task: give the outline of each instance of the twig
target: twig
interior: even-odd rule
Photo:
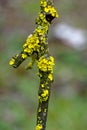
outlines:
[[[48,33],[49,27],[51,23],[54,18],[58,17],[58,15],[53,5],[53,1],[51,0],[40,0],[40,11],[39,15],[36,20],[35,23],[36,23],[36,27],[33,33],[29,35],[24,45],[23,46],[23,50],[18,54],[13,57],[12,58],[9,63],[11,65],[15,68],[17,68],[27,57],[31,57],[32,58],[32,62],[29,63],[27,67],[27,69],[32,67],[35,61],[37,64],[37,65],[39,72],[38,74],[40,78],[40,85],[38,93],[38,99],[39,101],[37,113],[37,117],[36,130],[45,130],[46,126],[47,115],[48,109],[48,105],[50,93],[50,90],[51,84],[53,80],[53,74],[54,58],[49,54],[48,41]]]

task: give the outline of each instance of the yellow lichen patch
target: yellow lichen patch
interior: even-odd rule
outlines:
[[[36,129],[37,130],[42,130],[42,125],[41,124],[37,124]]]
[[[48,76],[48,79],[51,81],[53,81],[53,74],[51,72]]]
[[[45,87],[44,84],[41,84],[41,87],[44,88]]]
[[[54,59],[51,55],[49,58],[45,58],[43,55],[42,58],[41,56],[38,62],[38,68],[42,71],[46,72],[47,71],[51,71],[49,72],[53,73]]]
[[[48,90],[44,90],[42,94],[40,95],[43,97],[47,96],[48,94]]]
[[[12,58],[9,63],[11,65],[13,65],[15,61],[15,60],[16,59]]]
[[[33,52],[36,51],[38,52],[40,49],[39,50],[40,46],[38,43],[39,43],[39,38],[35,32],[34,34],[32,34],[29,36],[28,37],[24,45],[23,44],[24,52],[25,52],[29,54],[30,55],[32,55]]]
[[[47,100],[49,95],[49,91],[48,90],[44,90],[43,93],[42,93],[40,98],[42,101],[46,101]]]
[[[32,54],[31,50],[29,48],[25,48],[24,51],[25,52],[29,54]]]
[[[48,30],[48,26],[45,26],[43,27],[40,26],[36,28],[35,32],[40,36],[42,36],[40,35],[44,36],[44,33],[45,35]]]
[[[27,57],[27,55],[23,53],[22,56],[23,59],[26,59]]]
[[[50,5],[49,5],[45,7],[44,10],[45,12],[50,14],[54,17],[58,18],[58,15],[54,7]]]
[[[47,89],[42,91],[44,92],[39,96],[38,97],[38,98],[40,102],[47,101],[49,96],[49,91]]]
[[[40,3],[42,7],[46,7],[47,6],[47,2],[44,0],[43,1],[41,0]]]
[[[48,69],[52,74],[53,72],[54,60],[54,59],[51,55],[48,63]]]

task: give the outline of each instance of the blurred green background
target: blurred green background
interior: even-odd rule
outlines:
[[[15,69],[9,66],[9,61],[12,56],[17,53],[22,49],[22,46],[26,39],[29,34],[34,30],[35,26],[34,21],[38,14],[39,10],[39,0],[31,0],[33,1],[25,0],[0,0],[0,130],[34,130],[36,122],[36,117],[38,102],[37,98],[39,83],[39,78],[37,74],[38,71],[35,65],[32,70],[26,71],[25,68],[27,61],[24,62],[19,68]],[[52,37],[52,33],[51,33],[53,29],[57,23],[65,22],[75,27],[87,30],[87,0],[80,1],[78,0],[54,0],[54,4],[59,13],[59,19],[55,19],[52,23],[49,33],[49,43],[50,53],[55,57],[54,78],[54,83],[52,84],[51,95],[49,104],[49,108],[47,124],[47,130],[87,130],[87,49],[82,50],[84,51],[79,51],[70,47],[65,45],[64,42],[59,41]]]

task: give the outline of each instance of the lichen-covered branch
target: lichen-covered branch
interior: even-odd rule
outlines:
[[[39,74],[38,74],[40,78],[40,85],[38,93],[38,99],[39,101],[37,113],[37,117],[36,130],[45,130],[46,126],[47,115],[48,109],[48,105],[50,93],[50,90],[51,84],[53,80],[53,74],[54,58],[49,54],[48,41],[48,33],[49,27],[53,19],[58,17],[58,15],[54,7],[53,2],[52,0],[40,0],[40,12],[35,22],[36,23],[36,27],[33,33],[29,35],[26,41],[23,46],[23,50],[18,54],[13,57],[12,58],[9,63],[9,64],[15,68],[17,68],[26,58],[30,57],[32,60],[33,61],[29,63],[27,67],[27,69],[32,67],[35,61],[37,63],[38,71],[39,69]]]

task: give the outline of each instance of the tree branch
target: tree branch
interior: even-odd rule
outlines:
[[[50,94],[51,82],[52,84],[53,78],[53,73],[54,59],[50,54],[49,56],[48,39],[48,33],[49,27],[53,19],[58,17],[58,15],[53,5],[53,0],[40,0],[40,12],[35,22],[36,23],[36,27],[33,33],[29,35],[24,45],[23,46],[23,51],[20,51],[22,52],[18,54],[13,57],[12,58],[9,63],[11,65],[15,68],[17,68],[27,57],[31,57],[33,62],[29,64],[27,68],[31,68],[31,67],[35,61],[37,64],[37,65],[39,72],[40,81],[40,85],[38,93],[38,101],[39,101],[37,113],[37,117],[36,130],[45,130],[46,126],[47,116],[48,109],[48,105]]]

